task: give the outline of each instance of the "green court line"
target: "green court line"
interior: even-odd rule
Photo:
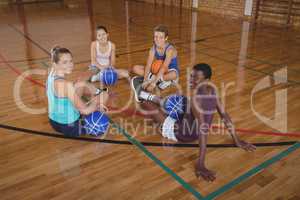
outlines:
[[[113,127],[117,129],[121,133],[133,144],[137,147],[147,156],[163,169],[166,172],[170,175],[180,184],[187,190],[193,194],[197,199],[199,199],[203,198],[203,196],[189,184],[186,182],[179,176],[169,168],[160,160],[156,157],[146,148],[138,141],[135,139],[130,135],[122,128],[111,120],[110,120]]]
[[[112,126],[113,127],[115,128],[127,138],[131,143],[137,147],[147,156],[163,169],[166,172],[170,175],[180,184],[187,190],[193,194],[197,199],[199,199],[203,198],[203,196],[189,184],[186,182],[179,176],[169,168],[161,161],[156,157],[145,147],[138,141],[135,139],[122,128],[117,124],[110,119],[109,119]],[[50,66],[46,63],[42,62],[43,65],[47,67],[49,67]]]
[[[115,128],[121,133],[134,145],[138,148],[147,156],[163,169],[164,171],[170,175],[180,184],[187,190],[193,194],[197,199],[205,200],[209,200],[214,199],[218,196],[226,192],[234,187],[251,176],[266,168],[272,164],[287,156],[288,155],[299,148],[300,148],[300,144],[299,142],[293,145],[287,149],[271,158],[265,161],[259,165],[253,168],[244,174],[233,180],[215,191],[204,197],[196,190],[189,184],[186,182],[179,176],[169,168],[160,160],[156,157],[144,146],[138,141],[135,139],[122,128],[117,124],[115,123],[110,119],[110,122],[114,128]],[[42,62],[43,66],[48,66],[46,63]]]
[[[278,161],[284,157],[288,156],[291,153],[300,148],[300,144],[299,142],[291,146],[287,149],[269,159],[265,161],[259,165],[253,168],[247,172],[237,178],[226,184],[220,188],[201,199],[204,200],[208,200],[215,199],[215,198],[231,189],[235,186],[237,185],[251,176],[257,173],[271,165]]]

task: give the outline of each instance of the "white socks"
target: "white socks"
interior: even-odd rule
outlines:
[[[98,95],[103,91],[97,88],[95,94],[94,93],[95,96]]]
[[[171,117],[167,117],[164,121],[162,128],[162,135],[163,137],[174,141],[177,142],[177,139],[175,135],[174,128],[176,120],[172,119]]]
[[[143,91],[141,91],[139,97],[140,98],[144,100],[151,101],[154,99],[155,95],[153,95],[147,92]]]

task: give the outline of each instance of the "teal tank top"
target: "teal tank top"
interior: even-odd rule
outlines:
[[[76,121],[80,118],[80,114],[78,110],[74,107],[73,103],[66,97],[57,97],[54,92],[54,81],[60,77],[58,77],[53,75],[52,71],[51,71],[47,79],[47,87],[48,107],[48,115],[50,119],[58,123],[64,124],[68,124],[72,123]]]

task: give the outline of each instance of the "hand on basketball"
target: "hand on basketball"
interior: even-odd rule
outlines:
[[[250,152],[257,150],[256,149],[255,145],[253,145],[242,140],[240,140],[237,144],[237,146],[247,151],[251,151]]]
[[[105,105],[100,103],[100,105],[99,103],[97,107],[100,112],[107,112],[108,110],[108,109]]]
[[[205,180],[209,182],[211,182],[215,180],[216,178],[216,173],[214,171],[208,170],[205,166],[201,165],[197,162],[195,171],[197,178],[203,177],[202,178]]]

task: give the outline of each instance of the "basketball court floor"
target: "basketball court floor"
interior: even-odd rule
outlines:
[[[160,199],[245,199],[300,200],[300,124],[299,120],[300,110],[300,30],[274,25],[245,21],[235,18],[187,9],[149,4],[137,1],[112,0],[108,1],[87,1],[67,7],[60,2],[12,5],[0,8],[0,187],[1,199]],[[258,146],[255,152],[246,152],[234,146],[230,137],[223,128],[219,117],[215,115],[213,127],[208,137],[207,167],[217,172],[217,179],[213,182],[207,182],[194,176],[194,165],[199,152],[197,143],[176,143],[161,138],[151,120],[145,117],[133,99],[129,80],[119,80],[117,85],[109,88],[110,94],[109,105],[110,129],[104,137],[83,136],[79,138],[66,138],[52,129],[48,121],[45,83],[50,65],[49,54],[51,48],[56,44],[71,49],[75,65],[75,71],[71,78],[75,80],[88,69],[90,62],[90,44],[94,39],[96,25],[104,25],[108,28],[110,40],[116,44],[116,68],[129,69],[136,64],[145,64],[148,52],[153,43],[153,28],[158,24],[165,24],[169,29],[169,39],[177,48],[181,74],[178,88],[173,87],[162,92],[163,97],[179,90],[187,95],[189,89],[187,82],[191,68],[194,64],[204,62],[212,66],[213,72],[212,80],[217,86],[226,109],[234,121],[239,137]]]

